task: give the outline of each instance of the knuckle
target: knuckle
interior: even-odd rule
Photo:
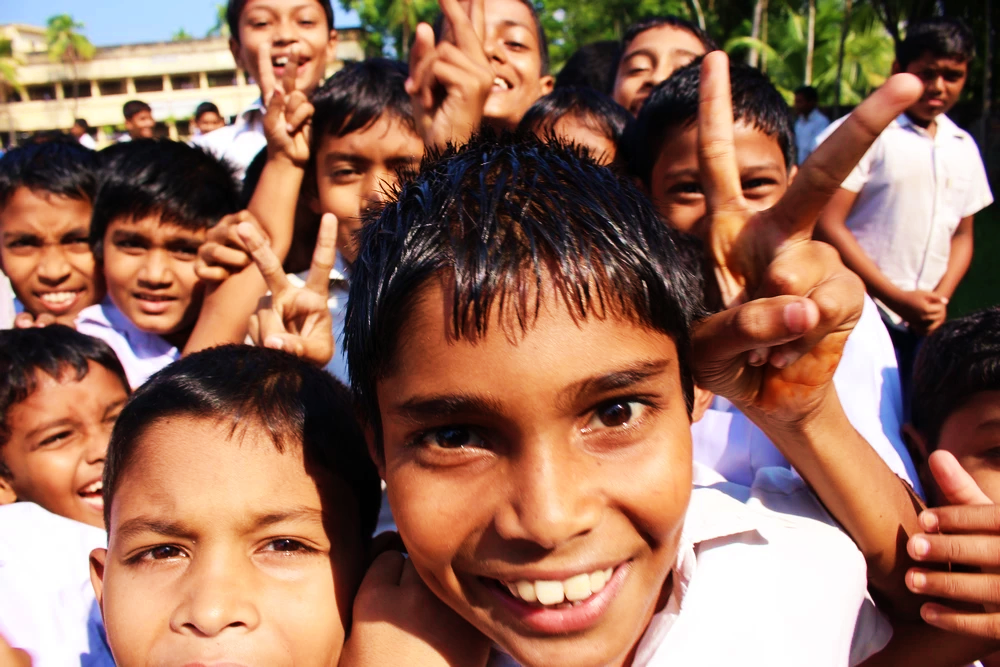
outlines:
[[[732,323],[732,327],[735,334],[742,338],[748,338],[757,340],[763,337],[767,327],[765,314],[762,309],[752,304],[740,308],[734,316]]]

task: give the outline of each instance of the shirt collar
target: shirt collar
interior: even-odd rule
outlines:
[[[936,118],[937,130],[936,136],[951,136],[963,139],[964,135],[960,128],[945,114],[941,114]],[[911,118],[905,113],[901,113],[894,121],[898,126],[904,129],[909,128],[923,136],[928,136],[927,130],[913,122]]]

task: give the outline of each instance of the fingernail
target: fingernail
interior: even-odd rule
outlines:
[[[912,550],[917,557],[922,557],[927,555],[930,550],[930,543],[925,538],[917,536],[911,539]]]
[[[752,366],[758,366],[762,365],[764,361],[763,356],[758,350],[753,350],[749,353],[748,360],[748,364]]]
[[[283,340],[279,337],[273,336],[269,336],[265,341],[265,347],[278,350],[283,350]]]
[[[770,356],[770,362],[773,367],[780,369],[784,368],[788,362],[787,357],[783,354],[779,353],[775,353]]]
[[[910,588],[915,591],[918,591],[922,589],[926,586],[927,579],[925,574],[921,572],[911,572],[910,577]]]
[[[921,608],[921,616],[925,621],[930,622],[937,620],[938,616],[936,609],[929,605],[923,605]]]
[[[939,525],[937,516],[934,513],[925,511],[920,514],[919,519],[920,524],[923,529],[928,532],[936,532]]]

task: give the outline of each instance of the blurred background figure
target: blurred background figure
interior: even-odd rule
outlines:
[[[200,103],[196,109],[194,119],[195,135],[203,135],[225,126],[226,122],[216,104],[208,101]]]
[[[80,144],[92,150],[96,149],[96,143],[94,139],[90,134],[90,127],[86,120],[80,118],[76,118],[73,125],[68,132],[81,143]]]
[[[123,105],[123,112],[127,134],[118,141],[127,141],[135,139],[152,138],[155,122],[153,118],[151,107],[145,102],[138,100],[132,100]]]
[[[795,120],[794,127],[797,155],[797,163],[802,164],[812,151],[817,137],[830,125],[830,120],[818,108],[818,94],[817,89],[811,86],[801,86],[795,92],[794,102]]]

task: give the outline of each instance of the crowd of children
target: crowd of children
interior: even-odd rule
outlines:
[[[993,200],[972,140],[947,119],[974,55],[964,25],[945,18],[909,27],[892,78],[804,152],[787,102],[759,70],[729,61],[706,32],[677,17],[651,17],[627,29],[623,41],[586,46],[553,77],[544,32],[531,0],[440,0],[440,20],[417,26],[408,64],[377,58],[349,64],[324,82],[338,43],[329,0],[229,0],[233,58],[261,87],[261,98],[229,125],[206,107],[205,128],[192,145],[145,137],[149,107],[126,109],[133,138],[95,153],[71,137],[15,148],[0,159],[0,265],[13,293],[0,301],[0,665],[480,665],[970,665],[1000,648],[1000,306],[946,322],[946,301],[969,265],[972,216]],[[919,242],[900,236],[928,196],[922,260],[892,254]],[[891,256],[914,275],[892,273]],[[880,225],[889,245],[871,245]]]

